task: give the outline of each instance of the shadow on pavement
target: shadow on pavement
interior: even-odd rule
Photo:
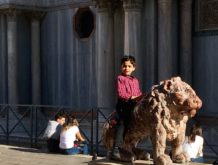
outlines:
[[[19,151],[26,152],[39,153],[46,153],[51,154],[45,151],[32,148],[21,148],[13,147],[9,147],[9,149]]]

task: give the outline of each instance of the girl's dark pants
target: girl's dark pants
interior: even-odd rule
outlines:
[[[119,121],[116,129],[116,133],[115,137],[114,146],[113,148],[118,147],[121,145],[122,145],[122,143],[129,126],[133,112],[133,110],[136,104],[137,103],[131,100],[126,101],[120,100],[118,100],[118,102],[116,106],[116,110],[119,117]]]

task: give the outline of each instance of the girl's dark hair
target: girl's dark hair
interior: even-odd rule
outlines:
[[[135,57],[134,57],[130,55],[124,55],[121,60],[121,65],[125,63],[123,62],[130,61],[130,62],[134,67],[136,64],[136,62]]]
[[[190,142],[194,142],[196,138],[196,135],[201,136],[202,136],[202,129],[199,124],[194,124],[191,129],[190,132],[191,133],[190,138]]]
[[[54,118],[55,118],[55,121],[57,121],[57,120],[62,118],[66,118],[66,114],[64,112],[60,112],[56,114]]]
[[[62,128],[62,131],[64,131],[68,129],[73,126],[79,126],[79,124],[75,116],[71,115],[70,114],[67,118],[67,120],[64,124]]]

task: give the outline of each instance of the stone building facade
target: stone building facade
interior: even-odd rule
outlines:
[[[116,101],[115,88],[115,79],[120,67],[120,58],[125,54],[131,54],[137,58],[137,67],[135,75],[139,78],[143,92],[149,90],[152,85],[172,76],[181,76],[183,80],[191,84],[203,101],[203,106],[198,119],[204,122],[206,128],[205,136],[217,135],[218,99],[218,72],[217,68],[218,54],[218,35],[218,0],[0,0],[0,104],[26,104],[59,105],[88,108],[89,107],[114,107]],[[215,138],[209,138],[209,142],[215,146]]]

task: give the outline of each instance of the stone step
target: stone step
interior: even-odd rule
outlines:
[[[90,165],[133,165],[131,162],[122,162],[109,160],[105,158],[101,158],[103,159],[99,159],[94,161],[91,161],[87,164]],[[134,163],[134,165],[148,165],[153,165],[153,161],[152,160],[150,161],[140,160],[136,160]],[[213,163],[198,163],[188,162],[190,163],[185,163],[185,165],[210,165]],[[181,165],[183,164],[173,163],[173,165]]]

